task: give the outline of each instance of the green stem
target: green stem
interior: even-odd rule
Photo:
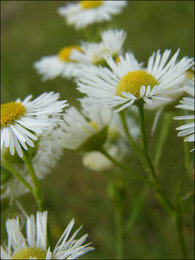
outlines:
[[[159,162],[162,152],[163,147],[168,134],[169,128],[172,121],[172,115],[169,113],[164,113],[163,115],[163,119],[162,121],[160,135],[159,135],[157,143],[155,148],[154,157],[154,166],[157,167],[159,163]]]
[[[183,142],[184,153],[185,165],[187,172],[189,177],[193,179],[193,166],[191,160],[191,153],[189,152],[190,148],[189,147],[189,143],[185,142]]]
[[[152,127],[151,132],[150,136],[151,135],[153,137],[156,131],[157,127],[158,126],[160,117],[163,111],[163,108],[160,108],[156,113],[154,118]]]
[[[125,115],[125,111],[123,110],[119,113],[120,115],[121,121],[123,125],[124,130],[127,137],[132,148],[133,148],[137,155],[140,161],[143,165],[144,168],[147,168],[148,166],[147,161],[146,161],[143,153],[139,146],[137,145],[130,133],[129,130],[126,120]]]
[[[159,186],[157,182],[157,179],[155,179],[155,183],[149,181],[143,177],[132,171],[127,168],[117,161],[110,155],[107,152],[103,147],[100,151],[103,155],[104,155],[114,164],[125,171],[129,173],[135,178],[140,181],[147,184],[155,189],[156,193],[156,195],[160,203],[163,207],[173,218],[175,211],[174,207],[170,201],[164,196],[164,194]]]
[[[25,151],[23,153],[23,159],[29,171],[33,184],[33,193],[35,197],[39,208],[42,213],[44,210],[44,205],[42,192],[40,184],[38,179],[36,175],[33,167],[31,158],[29,153]]]
[[[116,160],[102,147],[100,150],[101,153],[106,157],[115,165],[125,171],[132,175],[132,177],[133,177],[140,181],[144,183],[146,183],[151,186],[152,186],[152,183],[143,177],[139,175],[135,172],[127,168],[122,164]]]
[[[187,254],[185,246],[184,238],[182,228],[182,213],[180,208],[179,193],[179,191],[177,195],[177,202],[176,209],[172,204],[165,196],[159,185],[157,180],[155,171],[149,156],[147,149],[147,145],[144,120],[143,104],[138,104],[138,108],[140,117],[140,126],[142,134],[144,149],[146,157],[150,166],[150,173],[149,173],[152,178],[154,184],[155,192],[156,190],[156,195],[159,201],[164,208],[170,215],[174,221],[174,222],[176,226],[178,239],[182,257],[183,259],[187,259]]]
[[[175,224],[177,231],[178,240],[180,248],[180,252],[181,252],[182,259],[186,259],[188,258],[187,256],[187,252],[185,244],[184,236],[183,231],[183,227],[182,212],[180,202],[179,190],[178,188],[177,197],[176,211],[175,220]]]
[[[116,225],[116,236],[117,240],[116,238],[117,244],[116,242],[117,250],[117,255],[118,259],[123,259],[124,255],[123,242],[124,231],[123,233],[123,208],[121,204],[120,206],[116,207],[118,206],[115,207]]]
[[[5,161],[1,161],[1,165],[7,170],[11,173],[22,182],[27,189],[33,194],[33,190],[29,183],[25,180],[21,174],[13,168],[6,162]]]
[[[144,117],[143,104],[138,104],[138,108],[140,119],[140,128],[143,142],[143,146],[145,154],[145,156],[147,160],[150,170],[150,176],[151,178],[154,182],[155,184],[156,180],[156,174],[152,163],[148,153],[147,146],[147,140],[145,130],[145,122]]]
[[[145,154],[145,156],[148,162],[149,168],[149,169],[148,173],[151,179],[153,184],[153,188],[155,189],[157,198],[166,211],[172,216],[174,215],[175,211],[175,209],[171,202],[165,196],[159,185],[156,175],[155,170],[149,155],[148,152],[147,145],[147,141],[145,129],[145,122],[144,117],[143,104],[138,104],[138,108],[140,119],[140,128],[143,142],[143,146]]]
[[[118,259],[123,259],[124,255],[124,248],[123,243],[124,245],[124,238],[123,240],[124,235],[123,220],[123,212],[124,208],[123,200],[123,196],[121,193],[120,189],[117,184],[117,181],[111,173],[107,172],[106,177],[108,178],[110,187],[109,192],[110,197],[112,200],[114,205],[115,217],[115,227],[116,231],[115,235],[116,247],[116,254]]]
[[[141,211],[142,207],[143,206],[147,195],[149,190],[149,186],[145,186],[142,190],[139,196],[137,197],[139,198],[135,198],[135,201],[133,203],[132,210],[129,218],[126,223],[125,228],[126,231],[129,231],[132,227],[137,219]]]
[[[176,226],[178,239],[180,247],[180,251],[181,253],[182,259],[188,259],[187,254],[184,238],[182,227],[182,217],[177,215],[176,217],[175,224]]]
[[[91,25],[86,29],[87,28],[81,29],[79,29],[79,32],[82,33],[86,41],[91,42],[97,42],[99,40],[101,32],[106,28],[103,28],[99,27],[99,24],[97,28],[96,24],[93,24]]]
[[[36,200],[39,208],[42,213],[45,209],[44,203],[43,196],[40,184],[33,167],[32,160],[30,155],[27,151],[23,151],[24,157],[23,155],[23,159],[29,171],[33,184],[33,193]],[[49,225],[47,221],[47,242],[48,248],[51,244],[51,239]]]
[[[158,184],[157,183],[154,187],[156,194],[156,196],[158,200],[161,205],[167,212],[171,217],[173,217],[175,213],[175,208],[169,200],[169,199],[166,198],[161,188],[160,188]]]

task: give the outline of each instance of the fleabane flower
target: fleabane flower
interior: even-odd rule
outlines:
[[[69,79],[76,77],[78,74],[78,63],[71,58],[71,54],[73,50],[81,50],[79,46],[66,46],[59,51],[57,55],[45,56],[43,57],[38,61],[33,64],[33,66],[37,71],[38,73],[42,75],[42,80],[45,81],[49,79],[53,79],[59,76]]]
[[[47,246],[47,211],[42,213],[37,211],[36,220],[34,215],[27,217],[26,224],[26,238],[23,236],[18,218],[14,219],[14,218],[6,220],[6,226],[8,237],[8,244],[6,249],[1,246],[1,259],[65,259],[75,259],[88,252],[94,249],[88,246],[90,244],[83,245],[88,235],[87,234],[83,236],[79,239],[75,239],[81,227],[69,238],[72,229],[75,222],[74,219],[69,223],[65,230],[54,249],[53,252]]]
[[[113,127],[112,121],[108,129],[108,136],[106,141],[103,146],[103,147],[107,152],[110,155],[118,161],[121,161],[127,153],[131,152],[127,141],[122,129],[120,127],[119,129],[120,123],[118,124],[117,129]],[[85,153],[84,154],[82,160],[84,166],[92,170],[101,172],[109,169],[113,167],[113,163],[104,155],[99,151],[90,151]],[[133,131],[134,138],[138,136],[139,132],[138,127],[135,127],[135,125],[131,126],[131,134]],[[118,115],[117,113],[113,116]],[[137,131],[136,133],[134,132]]]
[[[89,42],[82,42],[80,47],[82,51],[76,50],[74,50],[71,54],[71,58],[78,62],[82,64],[91,64],[96,65],[105,63],[105,54],[110,54],[115,60],[121,53],[122,55],[122,49],[124,42],[126,38],[126,33],[123,29],[119,30],[115,29],[116,30],[106,30],[101,33],[101,41],[97,43]]]
[[[144,102],[146,109],[153,105],[153,103],[159,100],[159,102],[170,100],[173,93],[178,93],[182,91],[182,84],[186,77],[185,73],[194,63],[192,58],[184,57],[179,61],[177,61],[179,50],[174,54],[172,58],[168,61],[171,51],[172,50],[165,50],[163,54],[161,54],[159,50],[151,56],[148,61],[147,67],[145,68],[137,61],[132,53],[126,53],[125,57],[121,56],[119,58],[119,62],[116,63],[114,59],[110,55],[105,57],[106,61],[110,68],[93,66],[83,67],[83,72],[77,83],[79,91],[86,94],[90,97],[94,98],[93,106],[96,104],[100,106],[115,107],[117,108],[117,112],[122,110],[137,102]]]
[[[76,3],[70,3],[66,5],[63,7],[58,7],[57,12],[61,15],[65,17],[67,23],[71,25],[74,25],[76,29],[84,28],[90,24],[96,23],[100,23],[104,21],[108,21],[112,19],[112,15],[114,15],[119,14],[126,5],[128,1],[80,1]]]
[[[107,152],[109,154],[118,161],[122,160],[126,154],[131,152],[131,149],[129,149],[129,144],[124,130],[118,113],[113,113],[112,118],[108,126],[107,138],[103,146],[103,147]],[[89,151],[84,154],[82,159],[84,166],[92,170],[98,171],[102,171],[107,170],[113,166],[113,163],[99,151]],[[136,124],[132,114],[127,114],[127,124],[133,138],[135,141],[140,135],[139,126]],[[83,111],[87,112],[89,104],[94,100],[88,97],[84,97],[81,99],[79,99]]]
[[[187,114],[182,116],[177,116],[173,118],[176,120],[182,120],[187,121],[189,122],[175,129],[178,130],[179,130],[178,136],[181,137],[185,137],[184,141],[187,142],[195,142],[195,99],[194,86],[190,85],[186,86],[185,87],[185,91],[191,96],[185,97],[181,100],[180,101],[181,104],[177,105],[176,108],[179,108],[185,110]],[[193,148],[192,151],[195,150],[195,148]]]
[[[80,113],[76,108],[72,107],[66,110],[63,120],[60,125],[63,131],[59,136],[59,143],[65,148],[73,150],[79,150],[86,151],[99,150],[102,146],[106,139],[107,135],[108,126],[111,120],[112,114],[111,110],[107,109],[108,110],[101,110],[93,109],[87,112]]]
[[[51,126],[41,134],[37,135],[38,140],[34,142],[34,147],[29,149],[28,152],[30,153],[34,170],[35,170],[37,178],[40,180],[47,176],[57,164],[63,153],[63,149],[58,143],[58,137],[62,131],[60,127]],[[30,191],[24,186],[22,182],[18,180],[15,176],[1,167],[1,199],[8,199],[12,200]],[[26,165],[23,160],[19,157],[17,153],[12,156],[10,154],[8,148],[3,148],[1,151],[1,161],[5,161],[14,169],[19,172],[28,183],[33,186],[32,180],[30,176]]]
[[[16,151],[21,158],[23,156],[22,147],[26,150],[28,149],[27,145],[33,147],[34,145],[32,140],[37,140],[37,136],[34,134],[39,134],[51,126],[57,125],[59,120],[57,116],[62,112],[64,107],[68,106],[67,101],[58,101],[59,93],[50,92],[48,93],[46,92],[41,95],[32,101],[31,102],[32,95],[27,96],[22,102],[19,98],[14,102],[6,103],[1,105],[1,147],[8,147],[11,155],[13,155]]]

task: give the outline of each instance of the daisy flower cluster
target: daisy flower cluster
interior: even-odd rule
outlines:
[[[42,57],[39,61],[34,62],[33,66],[41,77],[42,81],[52,80],[60,76],[72,81],[82,97],[78,99],[79,107],[70,105],[67,100],[60,100],[60,94],[52,91],[43,93],[33,100],[31,94],[23,100],[18,98],[15,102],[11,102],[1,105],[1,167],[2,171],[1,188],[1,200],[11,201],[29,192],[34,196],[40,211],[26,218],[26,239],[22,232],[22,227],[18,217],[6,220],[6,227],[8,238],[7,245],[1,245],[1,259],[76,259],[94,249],[90,244],[84,244],[88,235],[84,235],[80,238],[76,239],[81,227],[70,236],[75,222],[72,218],[53,250],[50,246],[49,231],[47,219],[47,212],[44,207],[43,197],[39,181],[51,173],[66,150],[78,151],[82,158],[83,165],[91,170],[105,173],[110,170],[112,175],[108,181],[112,191],[115,207],[117,223],[117,233],[122,241],[123,230],[122,223],[126,215],[123,211],[124,196],[123,191],[127,192],[126,187],[121,191],[119,185],[129,179],[123,175],[114,176],[113,166],[129,174],[130,178],[135,178],[154,189],[157,198],[172,217],[178,218],[178,212],[163,192],[158,181],[157,170],[150,157],[150,153],[147,145],[144,113],[152,110],[156,111],[157,119],[153,124],[152,133],[156,128],[161,112],[173,107],[172,111],[179,109],[184,114],[170,118],[182,122],[180,126],[176,128],[179,137],[185,137],[184,142],[195,142],[194,117],[194,73],[192,69],[195,60],[186,56],[179,58],[180,48],[174,53],[169,49],[153,51],[146,62],[137,59],[132,51],[124,49],[124,43],[128,35],[124,29],[106,29],[100,32],[96,40],[89,39],[80,41],[80,45],[73,44],[62,48],[54,55]],[[57,13],[65,18],[66,23],[73,26],[83,34],[86,27],[95,23],[102,23],[111,20],[113,16],[118,14],[127,6],[127,1],[70,1],[64,6],[58,8]],[[143,167],[142,172],[138,173],[130,168],[133,164],[128,155],[136,156],[139,161],[139,167]],[[159,138],[160,140],[153,151],[160,157],[166,130]],[[122,161],[127,162],[129,166],[123,165]],[[122,245],[118,245],[121,252]]]

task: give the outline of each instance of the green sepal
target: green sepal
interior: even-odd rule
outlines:
[[[14,154],[15,155],[11,155],[9,150],[10,149],[7,148],[3,149],[2,156],[1,154],[2,159],[6,161],[11,164],[16,165],[20,165],[24,164],[24,163],[23,159],[19,157],[19,156],[16,151]],[[28,146],[28,148],[27,152],[31,154],[31,155],[33,158],[36,154],[38,150],[39,146],[39,139],[41,138],[38,138],[38,140],[34,141],[34,147],[32,147]],[[26,150],[22,147],[21,147],[24,153]]]
[[[3,185],[7,183],[10,179],[12,177],[12,173],[10,172],[2,166],[1,167],[1,185]]]
[[[6,149],[3,149],[2,155],[2,159],[11,164],[20,165],[24,164],[23,163],[23,160],[20,158],[16,152],[15,153],[14,155],[11,155],[8,148],[4,148]]]
[[[102,130],[97,133],[96,133],[86,140],[77,150],[78,151],[99,151],[102,147],[107,138],[108,128],[109,127],[104,127]]]
[[[3,210],[7,209],[10,205],[10,200],[8,198],[4,198],[2,199],[1,200],[1,212],[3,212]]]

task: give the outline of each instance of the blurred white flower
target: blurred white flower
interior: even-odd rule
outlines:
[[[69,3],[63,7],[58,7],[57,12],[61,15],[65,17],[68,24],[73,25],[78,29],[81,28],[85,28],[87,25],[95,23],[100,23],[104,21],[108,21],[112,19],[112,15],[114,15],[119,14],[126,5],[128,1],[80,1],[76,3]]]
[[[73,59],[70,57],[73,50],[79,50],[81,49],[77,46],[67,46],[60,50],[58,54],[57,55],[47,56],[42,57],[41,59],[33,64],[33,67],[36,69],[39,74],[43,75],[41,80],[45,81],[49,79],[53,79],[59,76],[63,77],[64,78],[70,79],[75,77],[78,76],[78,63]]]
[[[105,60],[104,58],[105,54],[110,54],[115,60],[118,56],[118,55],[122,54],[122,49],[124,42],[126,38],[126,33],[123,29],[119,30],[115,29],[117,30],[106,30],[101,33],[101,41],[97,43],[86,42],[82,42],[80,48],[83,51],[75,50],[71,53],[71,58],[76,61],[81,63],[82,64],[93,64],[95,65],[102,64],[106,61]]]
[[[97,171],[101,171],[100,172],[108,169],[112,167],[112,162],[106,157],[101,153],[98,151],[93,151],[85,154],[84,155],[82,159],[83,163],[83,165],[91,170]],[[108,148],[110,149],[106,149],[109,154],[113,157],[119,157],[117,146],[113,146],[115,145],[112,146]]]
[[[59,143],[65,148],[73,150],[98,150],[106,140],[108,126],[111,120],[112,114],[111,110],[107,109],[108,110],[101,110],[93,109],[87,112],[80,113],[76,108],[71,107],[65,111],[64,120],[60,124],[61,129],[62,127],[62,132],[59,136]]]
[[[82,245],[86,239],[88,235],[87,234],[83,236],[77,240],[75,238],[80,230],[81,227],[68,239],[69,236],[74,224],[74,219],[69,223],[54,249],[53,252],[47,246],[47,211],[43,212],[37,212],[35,220],[34,214],[27,218],[26,223],[26,240],[21,231],[20,223],[18,218],[14,219],[8,219],[6,222],[6,226],[8,237],[8,244],[6,249],[1,246],[1,259],[65,259],[75,259],[88,252],[94,249],[88,246],[90,244]]]
[[[107,152],[111,156],[118,161],[121,161],[124,157],[127,154],[132,152],[130,148],[129,147],[129,143],[123,128],[121,124],[121,121],[118,113],[114,113],[112,119],[108,128],[108,136],[106,141],[103,147]],[[93,151],[85,153],[82,159],[84,166],[92,170],[99,171],[101,172],[110,168],[114,165],[113,164],[105,155],[101,154],[101,152],[97,151]],[[127,124],[132,137],[135,141],[140,135],[140,132],[139,127],[135,122],[135,121],[132,116],[133,115],[128,114],[127,119]]]

